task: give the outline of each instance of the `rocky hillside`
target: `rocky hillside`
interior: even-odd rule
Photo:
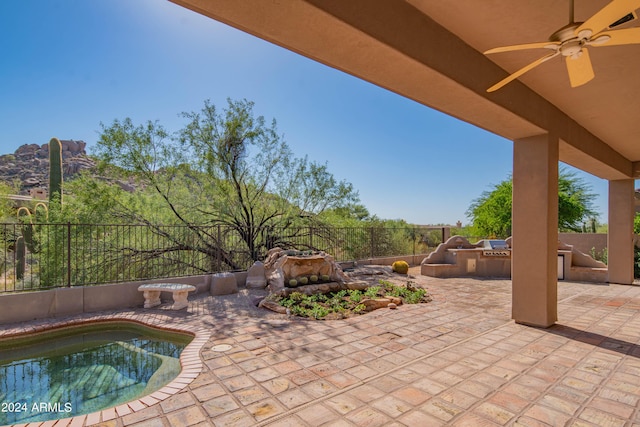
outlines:
[[[21,182],[20,194],[28,195],[32,189],[40,188],[48,190],[49,159],[48,144],[26,144],[21,146],[12,154],[0,155],[0,181],[12,182],[17,179]],[[87,156],[85,149],[86,145],[85,141],[61,140],[62,145],[63,173],[64,179],[68,180],[84,169],[90,169],[95,166],[95,162]]]

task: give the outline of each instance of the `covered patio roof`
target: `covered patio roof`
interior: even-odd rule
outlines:
[[[508,0],[439,2],[426,0],[389,0],[372,2],[367,0],[294,0],[265,2],[261,0],[230,1],[192,0],[172,0],[178,4],[407,97],[511,140],[521,139],[548,132],[560,138],[559,154],[560,160],[602,178],[611,180],[637,178],[640,167],[640,129],[635,122],[640,111],[640,80],[636,77],[640,66],[640,45],[589,47],[595,78],[583,86],[571,88],[564,61],[561,56],[544,63],[496,92],[487,93],[486,89],[516,70],[545,55],[544,48],[487,55],[481,53],[493,47],[543,41],[569,22],[569,0],[531,0],[514,3]],[[575,22],[585,21],[607,4],[606,0],[576,1]],[[615,28],[620,29],[640,26],[637,19]]]
[[[615,32],[639,27],[634,10],[640,8],[640,0],[583,0],[574,9],[572,0],[475,1],[383,0],[275,0],[268,2],[261,0],[173,0],[178,4],[347,73],[514,141],[512,224],[513,235],[512,278],[513,289],[512,316],[519,323],[547,327],[557,321],[558,160],[609,181],[608,282],[630,285],[634,279],[633,217],[634,213],[634,180],[640,173],[640,128],[635,124],[640,107],[640,80],[635,76],[640,68],[640,44],[617,45]],[[552,54],[544,48],[555,33],[561,41],[553,48],[558,54],[493,93],[486,90],[536,60]],[[567,70],[568,65],[584,64],[588,50],[596,77],[572,89]],[[484,52],[491,48],[544,41],[542,48],[503,52],[487,56]],[[611,36],[600,46],[586,45],[603,34]],[[609,27],[631,12],[632,19],[610,31]],[[626,42],[640,39],[640,31],[631,30]],[[572,27],[566,32],[567,24],[586,21],[590,27]],[[582,62],[565,62],[564,54],[583,58]]]

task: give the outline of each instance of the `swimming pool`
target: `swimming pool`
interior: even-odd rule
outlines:
[[[60,419],[93,412],[130,401],[159,389],[168,383],[180,373],[180,354],[193,337],[188,335],[162,331],[127,322],[110,322],[62,329],[20,338],[0,341],[0,425]]]

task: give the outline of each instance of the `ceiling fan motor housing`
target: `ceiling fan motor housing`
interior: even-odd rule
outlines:
[[[583,47],[583,42],[579,40],[574,40],[563,43],[561,46],[560,49],[561,54],[566,57],[575,57],[580,55]]]

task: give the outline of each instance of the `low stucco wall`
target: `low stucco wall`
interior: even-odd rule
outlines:
[[[565,244],[571,245],[576,249],[586,254],[591,254],[592,248],[595,248],[596,253],[600,254],[607,246],[607,234],[603,233],[559,233],[558,239]]]
[[[382,257],[359,259],[355,261],[343,262],[338,262],[339,265],[344,268],[347,267],[353,267],[354,263],[358,265],[386,265],[390,266],[396,261],[403,261],[407,262],[411,266],[416,266],[421,264],[422,260],[428,256],[428,253],[421,254],[411,255],[398,256],[386,257]]]
[[[77,314],[142,306],[144,302],[143,293],[136,289],[141,285],[147,283],[183,283],[196,286],[196,293],[208,293],[211,282],[211,275],[195,276],[143,281],[80,287],[62,288],[40,291],[0,295],[0,324],[4,324],[46,318],[67,316]],[[235,275],[239,286],[245,286],[247,272],[239,272]],[[163,292],[160,297],[164,301],[172,301],[172,294],[168,292]]]
[[[49,290],[0,295],[0,324],[3,324],[86,313],[137,307],[142,307],[144,303],[143,293],[137,290],[140,285],[148,283],[182,283],[196,286],[196,294],[203,293],[208,293],[211,285],[211,275],[205,275],[173,278],[90,286],[53,289]],[[419,265],[428,254],[413,255],[364,259],[356,261],[358,265],[372,264],[379,265],[390,265],[397,260],[404,260],[410,265]],[[246,271],[234,272],[238,286],[245,286],[247,275]],[[172,293],[162,291],[161,298],[164,303],[172,300]]]

